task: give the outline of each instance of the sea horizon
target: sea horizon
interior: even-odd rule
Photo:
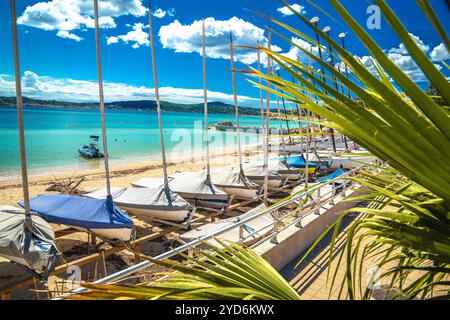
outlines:
[[[28,171],[30,176],[48,175],[53,173],[74,172],[82,170],[99,169],[103,167],[103,159],[85,159],[78,154],[78,148],[89,142],[89,135],[102,135],[99,110],[62,107],[38,107],[25,105],[24,110],[25,132]],[[142,164],[161,160],[161,150],[156,112],[151,110],[117,110],[109,109],[105,111],[108,143],[108,153],[112,165]],[[204,115],[199,113],[171,112],[164,112],[162,117],[166,150],[168,161],[174,161],[180,158],[202,154],[204,129]],[[16,179],[20,177],[20,169],[19,148],[16,110],[10,106],[0,106],[0,137],[3,142],[0,148],[0,181]],[[211,150],[219,151],[237,145],[236,133],[209,130]],[[240,126],[261,127],[261,117],[249,116],[239,116]],[[209,126],[222,121],[230,121],[235,124],[234,116],[225,114],[208,114],[208,122]],[[242,133],[242,146],[246,146],[260,142],[260,136],[253,133]],[[279,120],[271,120],[270,127],[279,128]],[[298,127],[298,123],[291,122],[290,127]]]

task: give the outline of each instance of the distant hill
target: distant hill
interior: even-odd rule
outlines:
[[[30,106],[37,106],[72,108],[89,109],[98,108],[98,104],[93,102],[87,102],[83,103],[49,100],[42,100],[23,97],[23,103]],[[149,110],[156,111],[156,101],[150,100],[142,100],[138,101],[120,101],[105,103],[105,107],[108,109],[117,110]],[[164,112],[180,112],[203,113],[204,107],[203,103],[199,104],[181,104],[161,101],[161,107]],[[210,102],[208,105],[208,111],[212,114],[234,114],[234,106],[220,102]],[[239,111],[241,115],[247,115],[256,116],[260,115],[260,110],[255,108],[247,107],[239,107]],[[16,105],[16,97],[0,97],[0,105]]]

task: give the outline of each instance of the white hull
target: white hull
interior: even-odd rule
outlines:
[[[280,188],[283,182],[283,180],[281,179],[269,179],[268,181],[268,185],[269,189],[275,189]],[[264,186],[264,177],[249,177],[247,176],[251,181],[259,185],[260,186]]]
[[[329,168],[333,169],[337,169],[341,166],[345,169],[354,169],[364,164],[362,163],[367,163],[372,161],[376,158],[360,157],[348,157],[344,158],[334,157],[332,159],[331,167]]]
[[[163,220],[180,222],[184,221],[188,218],[190,211],[188,210],[160,210],[150,209],[138,208],[128,207],[123,205],[119,205],[119,207],[134,215],[138,216],[142,216],[146,217],[159,219]]]
[[[91,232],[99,236],[100,238],[112,240],[129,241],[130,241],[131,237],[132,229],[130,228],[113,228],[111,229],[89,229]],[[74,227],[75,229],[83,231],[88,231],[88,230],[84,228]]]
[[[249,189],[230,186],[220,186],[219,188],[223,190],[225,192],[232,196],[234,195],[236,198],[245,199],[250,199],[254,198],[258,196],[258,190],[254,189]]]
[[[286,146],[281,145],[279,146],[280,150],[284,150],[288,152],[302,153],[303,151],[303,149],[301,145],[284,145]]]
[[[285,174],[279,173],[283,180],[286,181],[284,180],[292,181],[296,181],[302,178],[302,175],[300,174]]]
[[[219,209],[223,209],[227,206],[228,202],[224,202],[223,203],[223,199],[217,199],[222,201],[211,201],[214,199],[200,199],[186,198],[184,197],[185,200],[189,202],[192,206],[199,206],[204,208]]]

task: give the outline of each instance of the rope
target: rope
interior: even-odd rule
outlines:
[[[158,122],[161,148],[162,164],[164,179],[165,186],[165,190],[170,202],[172,201],[170,196],[168,183],[167,164],[166,157],[164,140],[162,124],[162,118],[161,111],[159,90],[157,74],[156,62],[156,58],[154,45],[153,22],[152,16],[151,1],[149,1],[149,27],[150,39],[152,62],[152,66],[154,85],[155,96],[157,105]]]
[[[104,152],[104,163],[106,180],[106,184],[107,196],[111,196],[110,176],[109,167],[109,161],[107,145],[106,127],[105,118],[104,96],[102,68],[101,57],[100,44],[99,23],[98,0],[94,0],[95,31],[96,39],[96,48],[97,64],[98,80],[100,109],[102,132],[102,139]]]
[[[269,132],[270,110],[270,92],[271,91],[267,90],[266,103],[266,116],[264,144],[265,144],[264,161],[264,190],[263,201],[267,206],[268,196],[268,189],[269,177],[268,164],[269,142]],[[271,60],[268,54],[267,69],[267,73],[270,77],[271,69]],[[271,31],[269,28],[268,35],[268,49],[271,50]],[[271,81],[267,80],[267,86],[270,90],[270,82]]]
[[[207,182],[210,178],[210,158],[209,141],[209,137],[208,114],[208,107],[207,86],[207,82],[206,59],[206,48],[205,25],[205,19],[203,19],[202,24],[202,48],[203,70],[203,81],[204,89],[203,87],[204,95],[204,110],[205,132],[206,155],[206,164]]]
[[[15,81],[16,95],[17,103],[18,125],[19,133],[20,153],[21,167],[22,185],[24,201],[25,217],[25,226],[28,231],[27,235],[31,235],[32,227],[32,223],[30,209],[30,199],[28,185],[27,164],[24,129],[23,114],[23,107],[21,83],[21,76],[19,56],[19,49],[17,29],[17,24],[15,0],[10,0],[10,5],[12,21],[13,46],[14,50],[14,59]]]
[[[234,98],[235,107],[236,129],[237,139],[238,149],[238,153],[239,167],[240,171],[244,176],[243,171],[242,153],[241,146],[240,129],[239,120],[238,101],[237,97],[236,80],[234,65],[234,58],[233,39],[231,31],[230,32],[230,56],[231,64],[232,78],[232,82]]]

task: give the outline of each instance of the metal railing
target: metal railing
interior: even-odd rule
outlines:
[[[252,248],[272,238],[272,242],[276,243],[278,234],[294,224],[301,227],[301,221],[310,214],[314,214],[323,206],[327,203],[334,201],[335,198],[341,195],[345,195],[346,190],[353,184],[347,180],[343,184],[343,190],[338,193],[335,192],[337,189],[334,182],[353,176],[359,170],[366,166],[362,165],[356,168],[351,170],[340,176],[314,186],[302,192],[300,192],[265,209],[264,209],[252,216],[247,217],[231,225],[222,228],[209,234],[205,235],[155,257],[152,259],[159,260],[167,259],[196,247],[207,241],[233,230],[239,228],[239,242],[243,242],[247,239],[256,235],[263,230],[273,226],[272,230],[262,236],[258,235],[261,239],[251,245]],[[144,261],[135,265],[93,282],[95,284],[115,283],[135,273],[143,270],[155,264],[149,261]],[[310,196],[317,191],[320,198],[313,199],[309,202],[306,202],[291,212],[281,217],[277,218],[273,213],[292,203]],[[248,223],[265,215],[273,215],[274,221],[267,224],[259,229],[248,232]],[[327,194],[320,195],[320,189],[329,184],[333,184],[332,190],[328,192],[332,195],[323,202],[318,201]],[[319,207],[313,207],[311,211],[302,216],[298,216],[298,212],[316,203]],[[294,219],[280,228],[280,221],[294,215]],[[89,290],[85,288],[79,288],[72,291],[70,294],[79,293]],[[247,228],[248,235],[244,237],[244,232]],[[63,297],[55,299],[63,299]]]

